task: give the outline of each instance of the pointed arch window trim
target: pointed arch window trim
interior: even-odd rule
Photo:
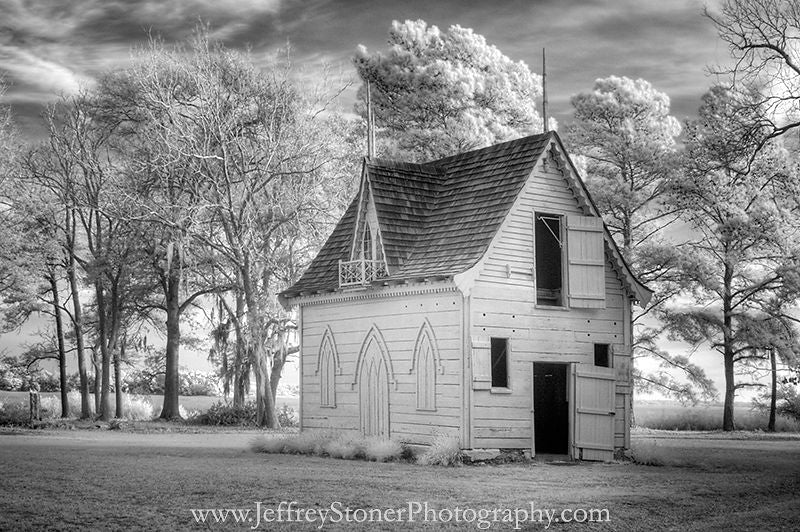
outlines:
[[[388,375],[389,383],[395,391],[398,389],[398,382],[396,378],[391,359],[385,340],[377,325],[373,324],[362,342],[351,384],[351,389],[355,389],[358,384],[363,363],[367,350],[371,342],[375,341],[381,356],[386,364]]]
[[[342,374],[342,371],[334,337],[331,328],[327,327],[320,344],[315,375],[319,375],[320,389],[320,406],[326,408],[336,408],[336,376]]]
[[[436,411],[437,374],[444,374],[445,370],[439,354],[437,341],[430,322],[425,319],[417,335],[411,368],[408,374],[416,373],[416,411]],[[424,354],[426,360],[421,360]]]
[[[431,342],[435,362],[434,364],[438,374],[445,374],[445,368],[441,361],[439,354],[437,341],[431,325],[428,319],[425,318],[422,325],[419,330],[415,344],[414,356],[412,360],[412,364],[408,374],[413,374],[416,369],[416,355],[420,349],[420,345],[425,335],[427,334]]]

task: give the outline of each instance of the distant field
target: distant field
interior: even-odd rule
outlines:
[[[188,412],[196,411],[202,413],[208,410],[214,404],[225,399],[221,397],[209,396],[180,396],[180,404]],[[29,398],[28,392],[18,392],[0,391],[0,403],[28,402]],[[284,403],[296,411],[298,410],[299,397],[295,396],[278,396],[277,401],[277,407],[280,409]],[[163,395],[148,395],[142,397],[147,397],[158,412],[163,402]],[[39,395],[43,397],[52,396],[57,398],[61,395],[57,392],[43,392]]]
[[[722,404],[714,403],[710,404],[706,403],[693,406],[685,406],[673,401],[653,401],[641,400],[634,403],[635,426],[665,430],[694,430],[698,431],[717,430],[722,429],[723,408]],[[734,419],[737,429],[744,430],[765,430],[768,422],[768,415],[764,412],[753,409],[751,404],[743,403],[736,403],[734,413]],[[800,422],[779,416],[776,422],[776,430],[783,432],[800,432]]]

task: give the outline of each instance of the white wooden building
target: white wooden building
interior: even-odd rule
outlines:
[[[612,239],[556,133],[532,136],[422,164],[365,159],[359,193],[301,280],[280,295],[285,306],[298,308],[301,345],[301,430],[331,428],[426,444],[440,431],[458,436],[463,448],[514,448],[594,460],[610,459],[615,449],[628,448],[631,407],[631,305],[646,303],[652,293],[635,278]]]

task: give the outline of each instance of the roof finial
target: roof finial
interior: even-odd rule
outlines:
[[[542,117],[543,123],[542,128],[542,132],[545,133],[549,130],[548,123],[548,102],[547,98],[546,77],[546,60],[545,47],[542,50],[542,88],[543,92],[542,107]]]
[[[371,159],[375,157],[375,148],[374,125],[374,117],[372,108],[371,93],[371,84],[369,80],[367,80],[367,156]]]

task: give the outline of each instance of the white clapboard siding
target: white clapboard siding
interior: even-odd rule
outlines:
[[[606,263],[603,222],[597,217],[572,215],[566,217],[567,223],[567,256],[568,262],[569,306],[580,308],[604,308],[606,300],[605,281],[605,273]]]
[[[463,348],[461,295],[454,292],[442,292],[310,305],[303,308],[303,350],[302,355],[303,387],[303,429],[328,428],[382,433],[387,430],[390,437],[412,443],[429,443],[438,430],[460,430],[462,413],[462,356]],[[318,356],[325,337],[334,336],[338,367],[335,377],[335,408],[321,406],[321,380],[318,372]],[[358,370],[370,371],[368,366],[358,368],[358,358],[368,332],[374,328],[382,339],[388,355],[388,363],[385,367],[379,363],[373,366],[377,387],[370,387],[355,376]],[[381,396],[385,393],[388,399],[388,422],[384,428],[382,417],[386,412],[363,411],[361,400],[364,395]],[[435,374],[432,379],[418,378],[420,365],[428,372],[433,367]],[[388,380],[388,387],[383,388],[383,378]],[[421,402],[419,392],[426,394]]]
[[[624,419],[631,414],[622,394],[630,391],[630,305],[617,272],[606,258],[599,218],[588,217],[571,190],[567,180],[553,163],[544,168],[541,164],[535,170],[485,262],[470,296],[470,338],[472,345],[473,380],[471,426],[471,445],[475,447],[529,447],[531,434],[530,362],[552,362],[586,366],[594,364],[594,343],[606,343],[612,346],[616,391],[620,396],[616,417]],[[567,265],[567,295],[576,292],[585,297],[572,300],[563,308],[537,306],[533,275],[533,217],[535,212],[544,212],[565,217],[568,262],[570,253],[588,255],[586,264]],[[490,337],[509,338],[510,390],[505,394],[492,393],[490,389],[490,373],[487,367]],[[625,447],[630,429],[621,422],[615,422],[617,447]],[[578,276],[578,265],[588,274],[582,283],[573,284],[573,278]],[[587,281],[589,275],[596,277],[592,282]]]
[[[574,415],[573,419],[574,423],[573,457],[585,460],[609,461],[613,459],[615,429],[614,424],[617,411],[615,401],[615,386],[616,378],[612,369],[597,367],[586,364],[573,365]]]

